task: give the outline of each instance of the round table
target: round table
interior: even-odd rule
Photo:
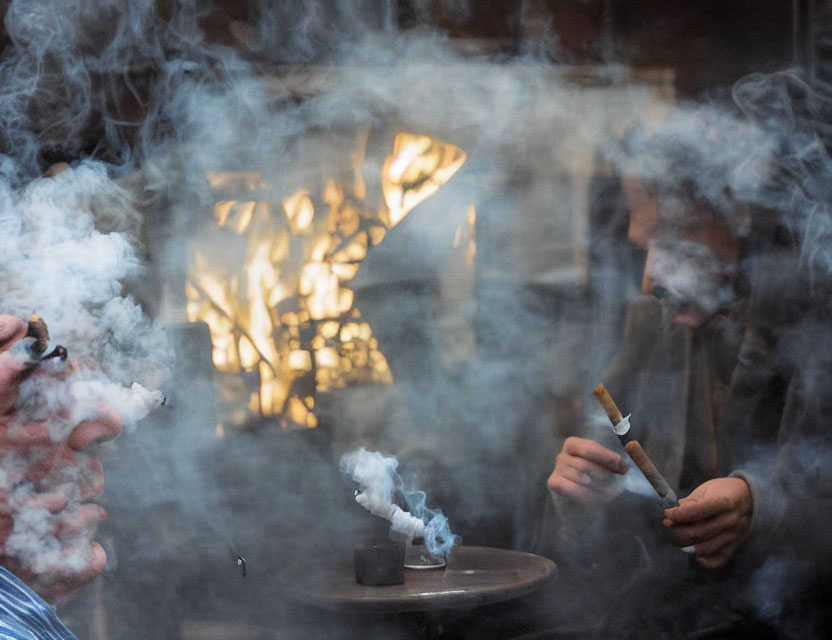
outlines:
[[[549,559],[529,553],[489,547],[455,546],[452,550],[446,567],[431,569],[405,569],[404,584],[384,586],[368,586],[357,583],[351,554],[324,556],[288,567],[279,573],[279,583],[288,595],[305,603],[336,609],[363,612],[420,612],[477,606],[509,600],[531,594],[543,586],[557,574],[555,564]]]

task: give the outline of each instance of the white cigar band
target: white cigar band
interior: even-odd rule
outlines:
[[[629,431],[630,427],[630,420],[631,414],[629,414],[616,424],[612,426],[617,436],[623,436]]]

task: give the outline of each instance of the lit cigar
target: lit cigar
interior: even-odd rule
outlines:
[[[27,332],[26,336],[34,339],[30,348],[40,356],[45,352],[49,342],[49,335],[47,326],[44,320],[36,313],[32,313],[27,324]]]
[[[637,440],[631,440],[625,445],[625,449],[633,461],[639,468],[661,498],[667,507],[673,507],[678,506],[678,501],[674,492],[670,486],[653,464],[640,444]]]
[[[44,355],[49,343],[49,334],[47,326],[45,322],[37,313],[33,313],[28,320],[26,337],[34,338],[29,348],[31,355],[37,360],[43,360],[56,357],[66,361],[68,354],[66,348],[60,345],[56,346],[49,354]]]
[[[678,500],[673,490],[654,465],[638,441],[630,438],[626,435],[629,430],[629,419],[624,418],[610,395],[603,385],[601,383],[592,391],[607,414],[613,426],[614,431],[624,445],[625,450],[653,487],[667,507],[673,507],[678,506]]]

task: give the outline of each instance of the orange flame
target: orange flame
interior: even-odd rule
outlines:
[[[393,152],[383,163],[381,181],[384,202],[375,214],[359,206],[367,191],[357,169],[353,185],[346,187],[329,179],[323,187],[318,207],[311,191],[301,188],[277,203],[253,199],[220,199],[213,205],[216,227],[208,229],[205,240],[193,253],[186,290],[188,321],[206,321],[211,331],[213,361],[218,370],[229,373],[258,372],[259,387],[249,400],[248,410],[257,415],[278,417],[283,426],[317,427],[314,394],[357,383],[392,384],[393,376],[369,324],[361,320],[360,310],[354,308],[354,292],[345,286],[355,275],[370,250],[417,205],[435,193],[463,164],[467,156],[459,148],[426,136],[401,133],[394,139]],[[266,188],[266,182],[258,172],[208,172],[205,177],[216,192],[252,192]],[[235,245],[244,249],[244,265],[232,264]],[[230,260],[222,252],[226,247]]]

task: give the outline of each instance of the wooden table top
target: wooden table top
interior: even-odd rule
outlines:
[[[456,546],[452,551],[446,567],[430,569],[405,569],[404,584],[383,586],[368,586],[357,583],[351,554],[325,556],[305,561],[284,569],[279,575],[279,583],[288,596],[303,602],[333,609],[373,612],[427,611],[484,605],[521,597],[535,592],[556,575],[556,566],[551,560],[534,554],[490,547]]]

